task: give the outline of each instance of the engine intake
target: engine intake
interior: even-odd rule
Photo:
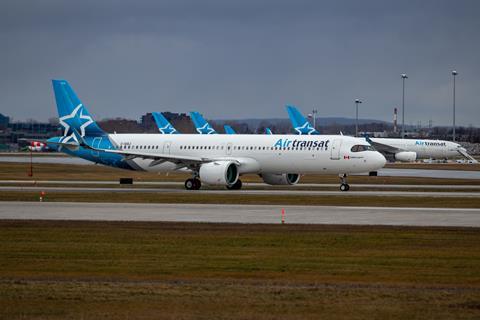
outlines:
[[[406,162],[411,162],[416,160],[417,156],[416,152],[402,151],[395,154],[395,159],[399,161]]]
[[[239,175],[238,169],[235,163],[230,161],[216,161],[202,164],[199,171],[199,177],[201,181],[207,184],[214,185],[221,185],[230,186],[236,183],[238,179]]]
[[[294,185],[298,183],[300,179],[300,175],[298,174],[270,174],[266,173],[268,174],[262,174],[261,176],[264,182],[270,185]]]

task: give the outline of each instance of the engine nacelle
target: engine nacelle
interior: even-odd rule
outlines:
[[[406,162],[411,162],[416,160],[417,156],[416,152],[415,152],[402,151],[395,154],[395,159],[399,161]]]
[[[231,161],[216,161],[202,164],[199,171],[199,177],[201,181],[207,184],[214,185],[222,185],[229,186],[234,184],[237,182],[239,175],[238,169],[235,163]]]
[[[262,174],[261,176],[264,182],[270,185],[293,185],[298,183],[300,179],[300,175],[298,174],[270,174],[266,173],[268,174]]]

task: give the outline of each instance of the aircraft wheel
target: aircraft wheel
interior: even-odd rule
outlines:
[[[240,190],[242,186],[242,183],[240,179],[238,179],[233,185],[227,186],[225,187],[229,190]]]
[[[340,190],[343,191],[348,191],[349,189],[349,185],[347,184],[341,184],[340,186]]]
[[[187,179],[185,182],[185,189],[190,190],[194,190],[195,184],[194,179]]]
[[[192,189],[196,190],[199,190],[201,187],[201,182],[200,180],[195,178],[194,180],[193,178],[194,184],[194,188]]]

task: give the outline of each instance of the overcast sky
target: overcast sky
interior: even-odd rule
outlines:
[[[296,104],[306,113],[315,106],[319,111],[319,116],[355,117],[354,98],[363,99],[359,117],[391,120],[394,106],[401,106],[402,88],[401,73],[407,73],[406,92],[406,124],[427,123],[430,118],[434,125],[450,124],[452,116],[452,70],[457,69],[457,124],[480,126],[480,1],[473,0],[331,1],[272,0],[204,1],[197,0],[151,1],[47,1],[2,0],[0,4],[0,112],[19,120],[31,118],[42,120],[57,116],[50,79],[63,78],[68,80],[95,118],[122,117],[138,119],[144,113],[154,111],[188,112],[195,109],[212,119],[286,117],[285,104]]]

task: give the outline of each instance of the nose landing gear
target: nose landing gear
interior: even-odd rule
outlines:
[[[347,175],[345,174],[341,175],[340,176],[341,183],[340,187],[340,190],[343,191],[348,191],[350,187],[348,183],[347,182]]]

